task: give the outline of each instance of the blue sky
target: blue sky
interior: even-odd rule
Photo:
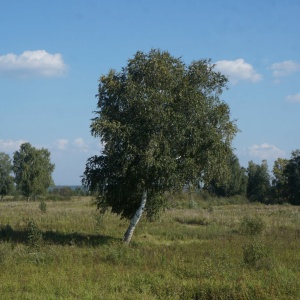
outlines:
[[[79,184],[88,158],[100,151],[100,141],[90,136],[90,120],[96,107],[96,97],[99,76],[112,69],[121,69],[138,50],[147,52],[152,48],[166,50],[176,57],[181,57],[188,65],[192,60],[211,58],[217,69],[230,78],[229,90],[221,96],[230,106],[232,119],[237,119],[237,125],[241,131],[234,140],[235,151],[242,165],[247,166],[249,159],[259,164],[262,159],[267,159],[271,170],[275,159],[282,157],[290,158],[291,150],[300,149],[300,0],[212,0],[208,1],[196,0],[110,0],[42,0],[0,0],[0,151],[10,154],[17,150],[22,142],[27,141],[37,148],[43,147],[51,150],[51,159],[56,166],[53,176],[55,183],[61,185]]]

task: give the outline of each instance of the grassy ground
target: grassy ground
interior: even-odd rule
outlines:
[[[267,206],[256,204],[219,205],[217,201],[195,201],[190,205],[183,205],[181,209],[172,209],[163,214],[158,221],[150,223],[142,219],[135,232],[131,243],[128,247],[121,242],[121,238],[129,223],[111,214],[100,216],[89,197],[63,202],[46,202],[46,212],[42,212],[39,203],[6,201],[0,204],[0,299],[7,299],[251,299],[300,299],[300,207],[286,206]]]

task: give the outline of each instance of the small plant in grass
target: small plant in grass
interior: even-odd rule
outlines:
[[[42,232],[37,225],[33,220],[30,220],[27,225],[27,233],[28,245],[32,248],[36,248],[40,246],[43,240],[43,237]]]
[[[266,226],[265,227],[265,222],[259,217],[244,217],[240,225],[240,230],[239,228],[240,233],[252,236],[257,235],[262,233]]]
[[[39,205],[39,208],[42,213],[46,213],[47,211],[47,207],[46,203],[42,200]]]
[[[272,263],[269,249],[262,244],[261,242],[257,241],[253,241],[243,246],[243,261],[246,266],[252,267],[256,269],[271,269],[272,265]]]

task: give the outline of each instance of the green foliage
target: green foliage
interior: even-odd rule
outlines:
[[[70,200],[73,195],[77,195],[78,189],[76,192],[72,190],[72,188],[68,186],[64,186],[60,187],[55,187],[49,191],[49,194],[47,198],[50,200]]]
[[[261,234],[264,230],[266,226],[265,222],[260,218],[256,216],[257,217],[251,217],[247,216],[242,219],[242,223],[241,221],[239,232],[243,234],[252,236]]]
[[[270,269],[272,266],[272,261],[270,255],[270,250],[260,242],[255,240],[243,246],[243,260],[244,264],[250,267],[252,267],[256,269]]]
[[[119,73],[112,69],[107,75],[101,76],[98,93],[98,109],[91,125],[92,135],[101,139],[104,148],[101,155],[92,157],[87,162],[83,183],[98,195],[98,207],[103,211],[111,207],[112,211],[126,218],[132,218],[140,205],[143,192],[147,191],[146,213],[151,219],[166,205],[165,192],[180,189],[187,183],[193,183],[201,177],[206,180],[225,176],[226,168],[220,168],[227,154],[231,152],[231,142],[237,131],[235,124],[230,119],[229,106],[218,98],[226,86],[227,80],[225,76],[214,71],[214,67],[209,60],[194,61],[187,67],[180,58],[174,58],[167,52],[152,50],[148,53],[138,52]]]
[[[287,198],[288,198],[288,202],[294,205],[300,205],[300,150],[296,150],[292,152],[292,156],[291,158],[286,165],[284,170],[284,174],[286,179],[286,191],[288,195]]]
[[[280,203],[284,203],[288,201],[288,193],[286,188],[287,184],[286,171],[286,165],[288,164],[288,160],[286,159],[278,158],[274,163],[273,169],[273,173],[272,186],[271,193],[273,201],[274,202]]]
[[[255,202],[255,201],[259,202],[268,203],[269,199],[270,189],[271,186],[270,181],[270,176],[268,172],[268,168],[267,161],[263,160],[261,165],[258,165],[251,161],[249,162],[247,170],[248,179],[247,192],[247,196],[250,201]]]
[[[88,190],[87,190],[82,186],[80,187],[76,187],[74,191],[73,190],[73,195],[78,196],[88,196],[89,194]]]
[[[228,158],[226,162],[229,171],[227,176],[222,181],[218,181],[214,179],[208,184],[206,185],[206,189],[210,191],[213,195],[224,197],[230,197],[238,195],[244,196],[246,195],[248,179],[245,168],[240,166],[238,158],[232,153]]]
[[[9,155],[2,152],[0,152],[0,196],[3,201],[3,197],[9,194],[13,191],[14,187],[13,182],[13,177],[11,176],[12,168],[12,163],[10,158]]]
[[[289,203],[295,205],[300,205],[300,150],[293,151],[290,160],[278,158],[274,163],[273,172],[272,191],[272,195],[274,199],[274,202],[281,203]]]
[[[31,248],[37,248],[41,246],[43,239],[42,231],[39,228],[35,221],[31,220],[27,223],[27,238],[28,244],[30,247]]]
[[[46,149],[37,149],[30,145],[30,143],[25,143],[21,145],[20,150],[15,152],[13,158],[13,170],[15,174],[15,181],[18,189],[28,200],[32,195],[35,200],[38,195],[45,194],[47,190],[53,183],[52,177],[51,175],[53,171],[55,166],[50,161],[50,152]]]
[[[44,201],[40,201],[39,206],[39,208],[42,213],[46,213],[47,211],[47,206],[45,202]]]

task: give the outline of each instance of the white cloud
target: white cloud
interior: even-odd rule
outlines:
[[[66,139],[57,139],[54,144],[55,144],[55,148],[57,148],[59,150],[66,150],[68,144],[68,140]]]
[[[281,77],[286,76],[300,70],[300,64],[297,63],[293,61],[289,60],[290,61],[285,61],[272,64],[270,67],[270,68],[273,72],[272,73],[274,77]]]
[[[35,51],[26,51],[19,55],[11,53],[4,55],[0,56],[0,75],[7,75],[19,77],[23,78],[32,77],[54,77],[63,75],[66,71],[67,67],[64,62],[60,53],[51,54],[43,50],[37,50]]]
[[[300,93],[292,95],[288,95],[286,98],[287,102],[296,103],[300,103]]]
[[[87,151],[99,152],[99,142],[95,143],[97,144],[91,147],[88,143],[85,142],[83,138],[79,137],[70,142],[68,139],[60,138],[62,139],[57,139],[53,144],[53,149],[67,151],[66,153],[70,153],[70,151],[75,152],[73,151],[77,152],[79,151],[82,152],[89,152]]]
[[[28,142],[24,140],[15,140],[17,141],[9,140],[0,140],[0,151],[3,152],[11,153],[15,151],[19,150],[19,149],[22,144]]]
[[[82,138],[76,138],[73,143],[77,148],[81,150],[86,152],[88,150],[88,146],[84,141]]]
[[[262,79],[262,75],[261,75],[255,71],[252,65],[248,63],[246,63],[244,59],[239,59],[232,61],[226,60],[218,61],[215,63],[216,67],[216,70],[219,71],[225,75],[229,77],[229,81],[234,84],[235,84],[242,80],[254,82],[256,82]]]
[[[250,147],[249,148],[249,155],[260,158],[261,159],[276,159],[279,157],[283,157],[285,156],[285,152],[282,150],[273,145],[271,145],[267,143],[264,143],[260,145],[255,145],[255,144]]]

